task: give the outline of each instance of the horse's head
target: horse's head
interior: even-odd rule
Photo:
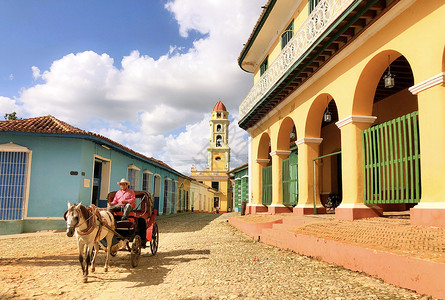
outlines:
[[[68,204],[68,209],[64,214],[64,218],[66,222],[67,228],[67,229],[66,233],[68,237],[72,237],[74,234],[75,227],[79,224],[79,218],[81,218],[81,210],[80,212],[81,203],[77,204],[70,205],[69,201]]]

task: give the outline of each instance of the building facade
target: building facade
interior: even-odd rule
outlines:
[[[8,121],[0,121],[0,201],[0,234],[27,232],[38,230],[63,228],[65,225],[62,217],[67,207],[67,202],[76,203],[81,202],[85,205],[95,204],[100,207],[106,207],[108,193],[119,188],[116,182],[125,177],[131,182],[130,187],[136,190],[145,190],[155,195],[155,207],[162,214],[174,213],[177,200],[177,181],[186,177],[161,161],[140,154],[103,136],[76,128],[51,116]]]
[[[241,212],[242,205],[243,201],[247,203],[249,199],[248,186],[248,165],[247,163],[243,165],[229,171],[228,174],[230,178],[233,189],[233,212]]]
[[[336,218],[350,220],[381,215],[384,210],[410,210],[412,224],[445,226],[445,185],[441,182],[445,172],[445,71],[445,32],[445,2],[437,0],[428,1],[412,0],[363,1],[353,0],[306,0],[284,1],[269,0],[242,51],[238,61],[242,69],[253,74],[255,84],[241,104],[239,125],[249,133],[249,166],[250,212],[267,211],[274,213],[292,210],[297,215],[324,213],[323,203],[328,195],[339,194],[343,201],[335,211]],[[296,182],[297,204],[293,207],[285,202],[289,181]],[[291,173],[285,162],[292,154],[296,144],[297,172]]]
[[[229,113],[224,105],[220,100],[214,106],[209,123],[210,125],[208,154],[208,160],[207,167],[204,171],[199,171],[192,167],[191,172],[191,178],[203,183],[217,191],[216,195],[214,196],[212,208],[213,209],[220,212],[227,212],[232,210],[231,195],[231,187],[227,173],[229,169],[230,160],[229,135],[229,126],[230,122],[228,118]]]

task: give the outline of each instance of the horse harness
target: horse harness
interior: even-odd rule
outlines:
[[[96,227],[96,219],[99,223],[98,228],[94,242],[98,242],[100,238],[101,233],[103,225],[106,225],[106,222],[100,213],[99,209],[93,204],[88,207],[85,207],[85,208],[90,216],[84,220],[84,222],[80,224],[76,224],[75,228],[86,222],[88,227],[82,230],[76,228],[78,235],[83,236],[91,234]],[[78,208],[75,207],[76,212],[79,214],[81,213]],[[110,228],[110,225],[105,227]],[[112,229],[115,226],[111,226]],[[96,218],[93,217],[96,216]]]

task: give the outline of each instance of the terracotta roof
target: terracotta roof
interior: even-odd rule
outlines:
[[[34,133],[53,134],[76,135],[85,135],[101,139],[109,143],[143,159],[151,161],[163,166],[179,174],[184,175],[170,167],[162,161],[146,156],[118,143],[104,136],[91,132],[82,130],[57,119],[50,115],[47,116],[24,119],[0,121],[0,132],[27,132]]]
[[[220,101],[218,101],[215,105],[213,109],[213,111],[225,111],[227,112],[225,105]]]

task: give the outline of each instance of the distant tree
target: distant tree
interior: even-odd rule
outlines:
[[[7,120],[17,120],[18,118],[16,112],[13,112],[11,113],[8,114],[7,112],[4,116],[4,119]]]

